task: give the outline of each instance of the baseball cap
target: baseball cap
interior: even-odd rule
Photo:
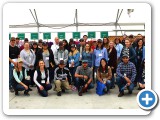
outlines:
[[[47,42],[43,42],[42,46],[43,45],[44,46],[48,46],[48,43]]]
[[[123,53],[122,58],[124,57],[128,57],[128,58],[130,57],[126,54],[124,54]]]
[[[82,60],[82,63],[88,63],[88,60]]]
[[[71,49],[72,47],[76,48],[76,46],[77,45],[73,44],[71,45]]]
[[[83,42],[85,40],[82,38],[78,41]]]
[[[100,39],[98,39],[97,42],[101,43],[104,42]]]
[[[60,60],[59,64],[62,65],[64,65],[64,60]]]
[[[16,62],[23,62],[22,58],[18,58],[18,61]]]

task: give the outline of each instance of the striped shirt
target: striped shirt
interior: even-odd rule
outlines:
[[[116,73],[118,74],[116,75],[122,78],[126,77],[125,76],[129,78],[132,82],[135,80],[136,74],[136,70],[135,65],[131,62],[130,61],[126,64],[125,64],[122,62],[118,65]]]

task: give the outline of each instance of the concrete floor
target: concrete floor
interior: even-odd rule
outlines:
[[[48,92],[50,96],[46,97],[41,97],[37,92],[37,91],[36,87],[30,87],[34,90],[30,92],[30,96],[25,96],[24,97],[23,92],[19,92],[20,95],[19,96],[15,96],[14,93],[9,93],[9,108],[12,109],[140,109],[136,101],[136,96],[139,91],[135,89],[132,95],[127,94],[127,92],[129,91],[125,90],[125,96],[119,98],[117,96],[119,92],[117,87],[117,85],[115,89],[111,89],[111,93],[110,94],[106,94],[102,96],[98,96],[95,92],[95,89],[93,89],[82,95],[84,96],[78,96],[77,91],[72,91],[70,90],[65,93],[62,93],[62,96],[58,97],[53,89]]]

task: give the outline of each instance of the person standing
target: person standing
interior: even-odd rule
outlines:
[[[108,56],[109,60],[108,61],[108,66],[110,66],[112,73],[112,78],[110,79],[111,81],[111,89],[114,88],[115,88],[115,83],[114,74],[116,73],[117,65],[117,52],[114,46],[114,42],[110,41],[112,42],[109,42]]]
[[[63,41],[60,41],[59,44],[59,49],[55,52],[54,56],[54,60],[57,67],[59,64],[60,60],[64,60],[65,65],[67,65],[68,59],[68,50],[63,48],[65,47],[64,46]]]
[[[34,51],[31,49],[30,50],[29,43],[25,42],[27,43],[24,43],[24,48],[20,53],[20,57],[22,58],[23,62],[23,67],[27,70],[27,74],[30,76],[31,84],[33,84],[33,80],[34,70],[34,66],[36,58]],[[29,90],[32,91],[31,87],[30,89],[28,85]]]
[[[14,92],[13,85],[12,86],[13,82],[13,79],[12,81],[13,75],[13,70],[14,66],[18,65],[17,64],[17,60],[19,57],[20,53],[20,49],[16,46],[15,45],[15,37],[11,37],[9,47],[9,88],[10,92]]]
[[[43,42],[42,47],[43,48],[39,50],[37,54],[36,59],[38,61],[42,59],[44,61],[45,65],[45,66],[49,71],[50,84],[53,80],[54,78],[54,71],[55,65],[54,56],[52,50],[48,48],[48,44],[45,42]]]
[[[56,37],[55,36],[54,43],[51,47],[51,48],[53,52],[53,54],[55,54],[57,50],[58,48],[59,50],[59,39],[60,38]]]

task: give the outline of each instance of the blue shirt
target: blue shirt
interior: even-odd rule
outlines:
[[[131,62],[130,61],[126,64],[122,63],[124,62],[119,63],[118,68],[117,66],[117,71],[116,72],[119,77],[124,78],[125,76],[124,75],[125,73],[127,78],[128,77],[131,81],[132,83],[135,79],[136,75],[136,70],[135,65]]]
[[[122,48],[123,50],[123,45],[119,43],[119,45],[118,43],[115,47],[117,51],[117,58],[119,58],[121,54]]]
[[[88,67],[93,67],[93,53],[88,52],[90,53],[86,53],[85,50],[82,54],[82,60],[88,60]]]
[[[103,57],[104,58],[108,61],[108,54],[106,48],[103,47],[103,49],[97,49],[99,48],[95,49],[94,50],[93,57],[94,59],[93,60],[94,66],[99,67],[100,65],[100,61]]]

